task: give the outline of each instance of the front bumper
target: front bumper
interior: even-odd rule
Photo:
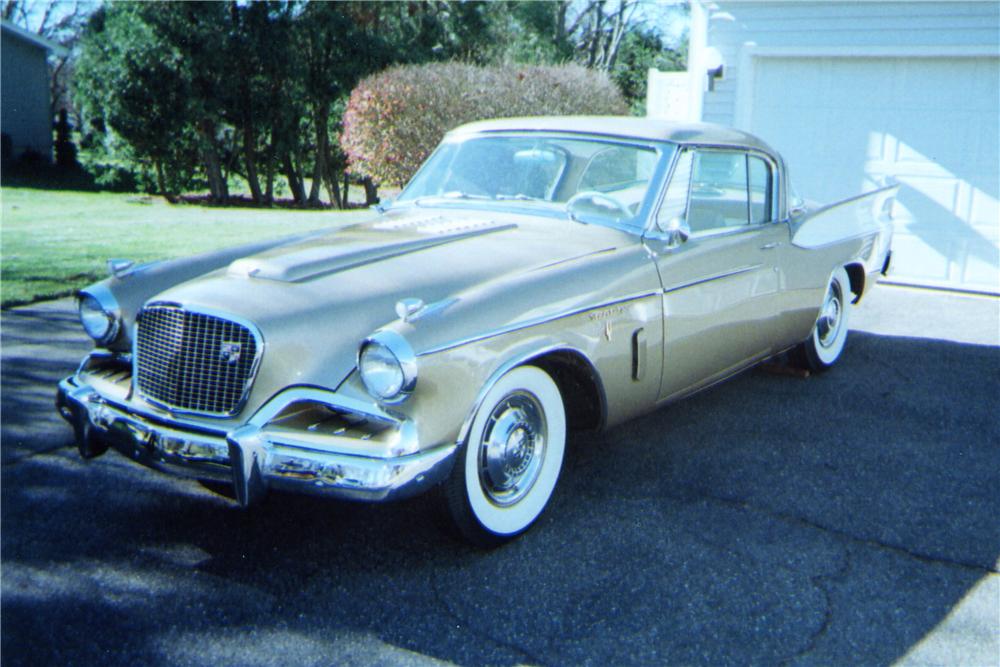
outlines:
[[[286,429],[271,430],[265,421],[251,419],[246,425],[229,432],[213,431],[150,417],[108,399],[75,375],[60,382],[56,402],[59,412],[73,426],[80,451],[85,456],[94,456],[111,447],[141,464],[168,473],[201,479],[232,482],[237,500],[245,507],[263,497],[270,488],[365,501],[383,501],[416,495],[444,480],[451,470],[457,445],[449,444],[419,451],[413,424],[404,421],[395,425],[394,454],[370,456],[358,453],[358,443],[338,436],[297,438]],[[282,406],[271,409],[272,416]]]

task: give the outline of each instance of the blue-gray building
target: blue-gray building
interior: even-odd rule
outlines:
[[[53,133],[53,119],[50,95],[50,77],[47,59],[50,53],[61,54],[65,52],[61,46],[6,21],[0,21],[0,132],[3,136],[4,158],[16,158],[30,151],[38,154],[48,161],[52,161]]]

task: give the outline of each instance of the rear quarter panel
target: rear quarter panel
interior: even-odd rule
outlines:
[[[837,268],[858,265],[863,269],[865,280],[860,298],[874,283],[874,275],[881,267],[890,248],[892,236],[891,203],[898,187],[893,185],[847,200],[811,210],[790,222],[790,242],[782,257],[783,288],[782,311],[783,328],[788,344],[804,340],[811,330],[831,276]]]

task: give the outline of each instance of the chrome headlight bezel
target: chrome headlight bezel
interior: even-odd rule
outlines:
[[[81,324],[87,334],[99,345],[108,345],[116,340],[121,330],[121,314],[120,309],[110,290],[105,285],[95,285],[81,291],[77,296],[78,306],[78,313]]]
[[[403,336],[391,330],[380,330],[365,339],[358,351],[357,365],[362,382],[370,395],[382,403],[397,404],[403,402],[412,394],[417,382],[417,365],[416,356],[411,346]],[[378,364],[388,367],[380,370],[373,367]],[[390,378],[383,377],[387,374],[391,374]]]

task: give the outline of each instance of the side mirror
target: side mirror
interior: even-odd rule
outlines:
[[[681,217],[674,217],[661,227],[664,239],[667,243],[669,247],[676,247],[687,241],[691,234],[691,230],[685,218]]]

